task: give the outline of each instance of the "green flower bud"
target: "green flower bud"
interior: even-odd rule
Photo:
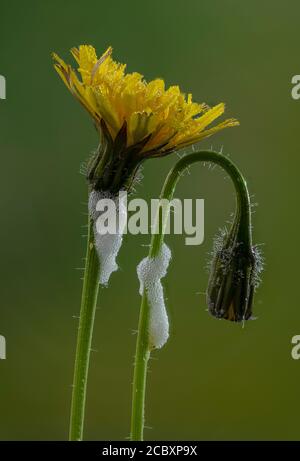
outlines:
[[[259,251],[257,247],[251,245],[251,239],[239,240],[240,230],[239,226],[234,226],[229,235],[223,234],[215,240],[211,270],[207,292],[207,302],[209,312],[215,317],[221,319],[225,319],[236,322],[241,322],[252,318],[252,307],[254,294],[255,290],[259,283],[259,275],[262,269],[262,259]]]

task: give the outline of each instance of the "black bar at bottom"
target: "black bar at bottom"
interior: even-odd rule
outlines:
[[[19,456],[23,458],[27,455],[32,459],[38,459],[42,460],[46,457],[67,455],[77,459],[95,459],[112,457],[116,458],[131,459],[136,459],[147,456],[149,459],[161,456],[168,457],[175,457],[182,456],[193,459],[200,457],[206,456],[210,458],[214,455],[228,456],[237,455],[241,456],[261,453],[266,449],[270,458],[273,448],[277,456],[282,454],[285,458],[289,449],[295,449],[299,454],[300,441],[287,442],[283,441],[227,441],[206,442],[192,441],[182,441],[178,442],[172,441],[146,442],[112,441],[88,441],[84,442],[50,441],[41,442],[27,441],[0,441],[0,455],[1,459],[11,459],[3,456],[5,454]]]

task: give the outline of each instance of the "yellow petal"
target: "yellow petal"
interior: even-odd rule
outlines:
[[[71,52],[78,65],[79,78],[76,72],[59,57],[54,53],[55,68],[67,87],[96,121],[104,120],[113,138],[114,138],[125,122],[127,127],[127,145],[136,144],[149,135],[152,135],[142,151],[148,153],[152,149],[158,156],[160,148],[162,153],[167,149],[175,148],[192,144],[229,126],[234,126],[238,124],[236,120],[230,119],[215,126],[208,128],[225,111],[223,102],[209,109],[204,103],[200,104],[193,102],[191,93],[186,96],[181,92],[179,87],[174,85],[166,89],[163,79],[155,79],[148,83],[143,79],[143,75],[136,72],[125,74],[126,65],[115,62],[112,58],[112,48],[108,47],[99,59],[94,48],[90,45],[82,45],[77,48],[72,48]]]

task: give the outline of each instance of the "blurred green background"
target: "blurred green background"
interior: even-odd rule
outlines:
[[[255,242],[264,244],[266,267],[262,285],[256,295],[254,312],[258,318],[244,327],[214,319],[207,314],[204,295],[208,274],[204,269],[215,233],[228,219],[234,208],[233,187],[222,171],[197,166],[178,185],[176,197],[205,198],[205,243],[199,247],[185,246],[183,237],[171,236],[166,239],[173,252],[173,260],[165,283],[172,324],[172,336],[166,347],[154,354],[149,375],[145,438],[150,439],[223,439],[300,439],[299,421],[300,409],[299,389],[300,363],[291,359],[291,337],[300,333],[298,236],[299,126],[300,103],[291,99],[291,76],[300,73],[299,46],[300,2],[216,0],[91,1],[32,1],[20,2],[2,0],[0,7],[0,73],[7,78],[7,100],[0,102],[1,202],[1,290],[0,333],[7,339],[7,360],[0,361],[0,439],[67,439],[76,331],[80,299],[82,258],[85,252],[86,181],[79,171],[80,165],[97,145],[97,136],[90,119],[68,92],[52,68],[50,53],[53,49],[70,62],[69,49],[82,43],[92,43],[100,52],[112,44],[115,59],[128,63],[128,70],[142,72],[146,78],[163,77],[168,85],[177,83],[197,101],[213,104],[223,100],[227,105],[227,116],[237,116],[242,126],[222,132],[201,145],[221,149],[235,161],[246,175],[253,199],[259,206],[253,216]],[[147,236],[127,236],[119,257],[121,270],[113,275],[109,289],[101,289],[97,315],[89,380],[85,439],[125,439],[129,434],[132,370],[140,299],[135,265],[146,255]],[[157,197],[166,174],[175,160],[175,156],[147,162],[144,169],[144,180],[136,195],[146,198]]]

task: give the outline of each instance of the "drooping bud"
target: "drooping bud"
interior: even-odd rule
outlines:
[[[252,318],[252,308],[254,292],[258,285],[260,280],[259,274],[262,270],[262,259],[259,251],[257,247],[251,245],[251,239],[239,240],[240,232],[240,226],[234,226],[229,236],[225,232],[215,240],[209,283],[207,291],[207,303],[209,312],[215,317],[221,319],[226,319],[235,322],[242,322]]]

